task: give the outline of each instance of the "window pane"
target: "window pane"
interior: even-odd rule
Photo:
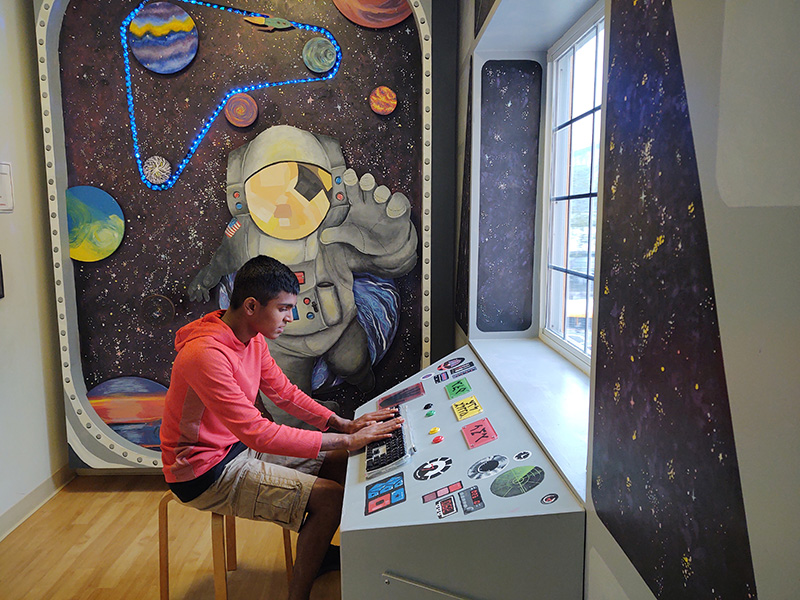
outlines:
[[[590,192],[590,177],[592,165],[592,142],[594,114],[589,114],[572,124],[571,149],[570,187],[569,194],[573,195],[584,194]]]
[[[566,275],[564,273],[550,269],[548,269],[549,274],[548,281],[548,293],[547,328],[560,337],[564,337],[565,296]]]
[[[594,299],[593,301],[594,289],[594,283],[589,280],[588,287],[588,306],[587,304],[588,313],[586,321],[586,353],[591,355],[592,347],[592,333],[593,311]]]
[[[584,274],[588,273],[589,244],[590,202],[588,198],[570,200],[569,217],[568,269]]]
[[[593,116],[594,122],[594,127],[592,153],[592,163],[591,167],[592,171],[591,178],[591,192],[597,193],[598,188],[600,153],[600,136],[601,114],[598,110]]]
[[[595,53],[596,49],[596,38],[593,29],[576,44],[575,51],[573,92],[572,99],[573,104],[572,113],[573,118],[594,108],[596,69]]]
[[[596,241],[597,211],[597,197],[591,198],[589,238],[589,261],[588,270],[589,276],[593,277],[595,272]]]
[[[569,201],[564,200],[551,202],[551,224],[550,251],[549,264],[563,268],[567,268],[567,244],[568,222],[568,213]]]
[[[568,180],[569,174],[569,170],[570,126],[556,132],[555,137],[553,153],[553,196],[556,197],[566,196],[569,192]]]
[[[567,292],[566,337],[567,341],[578,347],[582,351],[584,350],[586,337],[586,332],[588,280],[572,275],[567,275],[567,282],[568,288]]]
[[[554,123],[554,127],[558,127],[571,118],[570,101],[571,97],[572,75],[572,51],[570,50],[556,62],[556,98]]]
[[[603,67],[604,47],[604,24],[601,20],[597,27],[597,48],[596,82],[595,105],[596,106],[602,105],[603,81],[602,71]]]

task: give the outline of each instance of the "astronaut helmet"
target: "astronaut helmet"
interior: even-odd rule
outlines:
[[[248,214],[261,231],[273,238],[284,240],[298,240],[306,237],[319,228],[331,208],[331,191],[344,169],[344,160],[339,143],[332,138],[283,125],[268,128],[251,141],[229,153],[227,176],[227,200],[232,216]]]

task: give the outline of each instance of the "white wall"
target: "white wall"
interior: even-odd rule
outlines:
[[[800,52],[800,39],[796,34],[800,11],[796,0],[775,0],[758,7],[748,0],[673,1],[707,225],[725,369],[758,597],[764,600],[797,598],[800,585],[800,522],[797,512],[800,501],[800,471],[795,462],[800,454],[800,272],[800,191],[795,182],[798,175],[797,134],[787,138],[772,131],[800,132],[800,74],[794,66],[780,67]],[[743,122],[751,143],[731,145],[724,141],[742,134],[728,131]],[[746,165],[738,176],[750,182],[735,193],[730,183],[735,164]],[[733,87],[725,80],[738,68],[750,74],[750,80]],[[740,113],[736,119],[729,117],[732,110]],[[749,56],[747,61],[731,58]],[[761,146],[770,151],[755,152]]]
[[[11,163],[14,191],[14,211],[0,214],[0,239],[5,297],[0,300],[0,458],[0,539],[70,479],[59,363],[52,266],[50,260],[40,110],[38,94],[33,6],[25,0],[3,0],[0,4],[0,162]]]

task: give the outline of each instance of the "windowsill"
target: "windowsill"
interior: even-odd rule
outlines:
[[[579,498],[585,503],[588,445],[589,405],[589,376],[538,339],[485,339],[470,340],[470,344],[489,370],[502,390],[516,408],[535,437]]]

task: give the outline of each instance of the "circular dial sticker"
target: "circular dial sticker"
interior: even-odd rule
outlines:
[[[470,478],[475,479],[480,479],[492,476],[503,470],[508,465],[508,458],[501,455],[493,455],[482,459],[470,466],[467,473]]]
[[[540,484],[544,480],[545,472],[539,467],[522,466],[514,468],[509,471],[498,476],[492,483],[490,489],[493,494],[500,497],[511,497],[523,494],[531,490]]]
[[[416,469],[413,475],[416,480],[425,481],[437,477],[449,469],[452,464],[452,459],[448,457],[441,457],[428,461]]]

